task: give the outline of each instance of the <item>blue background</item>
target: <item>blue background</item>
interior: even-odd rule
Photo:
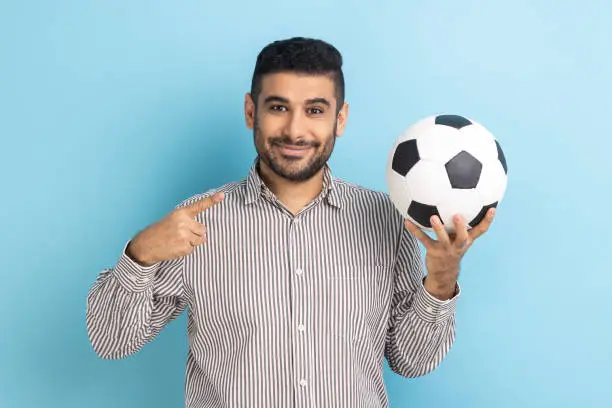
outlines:
[[[457,340],[449,356],[433,374],[412,381],[385,371],[392,407],[609,407],[612,396],[612,329],[609,298],[612,289],[610,221],[612,84],[610,51],[612,7],[607,1],[395,1],[369,2],[312,0],[307,2],[187,1],[57,1],[1,1],[0,6],[0,171],[1,178],[0,231],[0,408],[58,407],[182,407],[185,349],[185,314],[135,356],[119,361],[102,361],[91,350],[85,328],[85,297],[99,270],[115,263],[125,241],[140,229],[163,216],[184,198],[246,175],[254,154],[251,134],[243,123],[243,95],[248,89],[255,57],[262,46],[276,39],[297,35],[320,37],[335,44],[344,55],[350,116],[345,135],[338,142],[331,164],[338,176],[383,191],[387,152],[396,136],[414,121],[436,112],[463,113],[483,123],[498,137],[506,153],[510,169],[508,190],[492,229],[465,256],[461,278],[463,293],[457,312]]]

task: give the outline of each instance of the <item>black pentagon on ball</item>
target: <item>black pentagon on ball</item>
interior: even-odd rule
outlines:
[[[410,170],[420,159],[416,138],[399,143],[395,151],[392,163],[392,169],[402,176],[406,176]]]
[[[459,115],[438,115],[435,119],[435,124],[449,126],[457,129],[461,129],[463,127],[471,125],[473,123],[468,119]]]
[[[446,171],[452,188],[459,189],[469,189],[474,188],[477,186],[481,173],[483,165],[480,161],[466,151],[461,151],[445,164]]]
[[[501,147],[497,140],[495,142],[496,144],[498,156],[498,160],[500,161],[503,167],[505,174],[507,174],[507,165],[506,161],[505,156]]]
[[[421,225],[430,229],[432,226],[430,219],[433,215],[437,215],[439,218],[439,213],[437,207],[435,206],[424,204],[413,200],[410,204],[408,210],[408,215]]]
[[[483,220],[486,215],[487,211],[491,208],[496,208],[499,202],[495,202],[495,203],[488,205],[482,207],[482,208],[472,221],[469,222],[469,226],[473,228],[477,225]]]

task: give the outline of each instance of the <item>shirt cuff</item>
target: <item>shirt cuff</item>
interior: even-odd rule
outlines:
[[[456,308],[457,299],[459,298],[461,291],[459,284],[456,284],[455,293],[451,299],[445,300],[437,299],[426,290],[422,281],[417,290],[414,305],[414,309],[419,317],[425,321],[431,323],[440,323],[445,321],[454,315]]]
[[[154,276],[158,269],[161,263],[157,263],[150,266],[142,266],[129,257],[126,251],[130,241],[128,241],[124,246],[122,253],[114,269],[114,276],[125,289],[134,292],[140,292],[146,290],[153,282]]]

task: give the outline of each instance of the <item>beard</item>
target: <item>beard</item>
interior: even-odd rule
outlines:
[[[337,129],[337,124],[335,123],[332,131],[324,142],[314,141],[310,142],[301,140],[293,141],[289,138],[285,136],[276,136],[267,138],[267,146],[259,127],[257,119],[255,119],[254,130],[254,137],[255,145],[259,159],[263,161],[276,175],[293,182],[300,182],[305,181],[311,178],[323,168],[329,159],[334,149]],[[310,147],[314,150],[314,154],[305,164],[299,164],[306,159],[296,158],[279,157],[272,149],[275,146],[281,146]]]

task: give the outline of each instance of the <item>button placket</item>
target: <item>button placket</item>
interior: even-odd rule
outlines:
[[[306,300],[305,279],[305,275],[303,267],[300,262],[302,256],[298,238],[300,227],[299,217],[293,217],[289,223],[289,265],[291,277],[292,307],[292,315],[291,320],[292,330],[294,334],[293,339],[292,348],[294,356],[294,379],[296,386],[296,401],[298,407],[306,407],[310,405],[308,387],[309,376],[308,363],[308,348],[306,332],[305,317],[305,304]]]

